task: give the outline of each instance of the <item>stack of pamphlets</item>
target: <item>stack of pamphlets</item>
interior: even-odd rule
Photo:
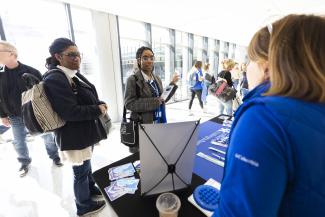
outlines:
[[[108,171],[109,175],[109,179],[112,181],[110,185],[111,186],[105,187],[105,191],[111,201],[113,201],[122,196],[128,193],[130,194],[134,194],[138,187],[139,179],[134,178],[134,174],[135,170],[131,162],[123,165],[111,168]]]

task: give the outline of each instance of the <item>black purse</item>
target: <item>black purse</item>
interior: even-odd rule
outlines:
[[[129,147],[138,147],[139,145],[138,125],[138,123],[137,122],[130,119],[131,118],[126,118],[126,109],[124,105],[123,115],[123,118],[121,124],[120,133],[121,139],[121,143]]]

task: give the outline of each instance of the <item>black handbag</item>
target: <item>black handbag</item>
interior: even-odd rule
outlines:
[[[111,119],[107,113],[103,115],[100,115],[99,117],[100,123],[101,123],[107,135],[109,134],[110,129],[112,125],[111,123]]]
[[[138,147],[139,145],[138,127],[138,123],[134,121],[129,118],[126,118],[126,109],[124,105],[123,116],[123,118],[121,124],[120,132],[121,138],[121,143],[129,147]]]

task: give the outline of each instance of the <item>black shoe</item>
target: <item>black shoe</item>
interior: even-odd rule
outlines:
[[[91,198],[91,199],[95,201],[99,201],[104,200],[104,197],[100,190],[95,186],[94,186],[90,192]]]
[[[20,168],[18,172],[19,172],[19,176],[22,177],[26,176],[29,170],[29,164],[23,164]]]
[[[129,147],[129,152],[131,153],[135,153],[139,152],[139,147]]]
[[[92,214],[94,214],[100,211],[104,208],[106,204],[105,201],[99,201],[95,203],[89,210],[84,213],[80,214],[76,214],[80,217],[84,217],[88,216]]]
[[[63,165],[63,163],[62,163],[60,158],[59,157],[54,159],[53,158],[53,163],[58,167],[64,166]]]

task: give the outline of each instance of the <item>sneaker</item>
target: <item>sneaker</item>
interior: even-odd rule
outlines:
[[[194,115],[192,111],[190,109],[189,111],[189,116],[193,116]]]
[[[20,177],[22,177],[26,176],[29,170],[29,164],[23,164],[20,168],[18,172]]]
[[[203,109],[203,113],[207,113],[207,108],[205,106]]]
[[[63,163],[62,163],[60,158],[58,157],[59,158],[55,158],[53,161],[54,164],[58,167],[62,167],[63,165]]]
[[[88,216],[92,214],[94,214],[100,211],[105,207],[106,203],[105,201],[97,201],[99,202],[95,202],[97,203],[95,204],[86,212],[82,214],[76,214],[80,217],[84,217]]]
[[[91,195],[91,199],[95,201],[105,200],[104,199],[104,197],[99,189],[95,186],[94,186],[91,191],[90,193]]]

